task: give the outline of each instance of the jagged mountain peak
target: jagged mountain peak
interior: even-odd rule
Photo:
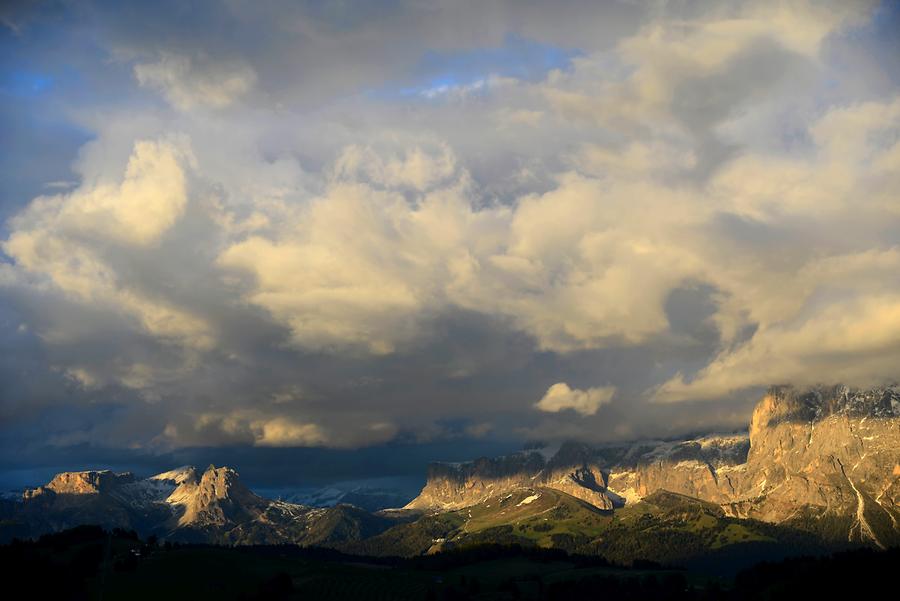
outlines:
[[[221,467],[217,468],[211,465],[201,476],[198,486],[201,497],[211,499],[232,499],[242,502],[256,503],[260,498],[241,482],[238,472],[230,467]]]
[[[255,520],[272,502],[257,495],[242,483],[236,470],[228,467],[216,467],[211,465],[198,479],[185,479],[171,494],[166,500],[180,513],[177,521],[178,527],[197,527],[222,526]]]

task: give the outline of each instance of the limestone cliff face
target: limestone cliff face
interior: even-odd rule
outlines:
[[[25,491],[25,499],[35,500],[43,496],[73,494],[98,494],[109,491],[124,484],[134,482],[134,476],[130,473],[117,473],[108,470],[69,472],[58,474],[46,485]]]
[[[536,484],[566,493],[589,503],[602,510],[611,510],[614,506],[614,499],[607,490],[608,472],[604,472],[597,461],[591,448],[585,445],[570,442],[562,445],[556,454],[552,456],[537,480]]]
[[[747,434],[708,435],[695,440],[668,442],[647,442],[607,448],[602,450],[610,469],[609,488],[629,502],[635,502],[659,490],[667,490],[718,503],[728,501],[736,488],[735,475],[746,461],[749,442]]]
[[[493,496],[524,487],[542,486],[564,492],[604,510],[629,502],[635,502],[661,488],[704,499],[729,500],[733,492],[728,473],[746,461],[749,442],[746,434],[705,437],[697,440],[672,442],[654,441],[594,448],[575,442],[564,443],[555,453],[528,451],[494,459],[482,458],[470,463],[450,464],[437,463],[430,466],[426,485],[418,497],[408,504],[408,508],[432,510],[451,510],[475,504]]]
[[[62,473],[57,475],[46,485],[24,491],[23,496],[23,508],[25,513],[29,515],[31,522],[37,522],[41,530],[58,530],[84,524],[106,524],[112,527],[129,527],[132,521],[129,510],[117,501],[117,495],[136,480],[131,473],[116,473],[106,470]]]
[[[756,407],[750,425],[750,451],[741,478],[741,484],[727,510],[734,515],[778,522],[789,521],[805,511],[819,517],[829,515],[850,516],[848,539],[870,542],[880,547],[900,541],[900,507],[897,503],[897,493],[900,483],[900,394],[892,387],[859,391],[843,387],[818,388],[802,391],[787,386],[771,389]]]
[[[498,458],[480,458],[472,462],[456,464],[434,463],[429,467],[427,484],[418,497],[409,503],[405,508],[429,510],[452,510],[476,504],[491,497],[524,487],[543,486],[564,492],[581,499],[601,509],[613,509],[613,501],[606,491],[606,476],[592,457],[590,447],[571,442],[565,444],[549,458],[537,451],[528,451]]]
[[[647,453],[638,460],[611,465],[610,489],[634,501],[662,488],[720,504],[729,515],[780,523],[813,519],[821,521],[829,516],[846,519],[846,538],[852,542],[865,542],[880,546],[900,543],[900,508],[896,502],[900,488],[900,396],[894,387],[859,390],[838,386],[800,390],[790,387],[773,387],[758,403],[752,415],[744,460],[735,451],[722,454],[697,453],[693,459],[679,461],[677,453],[664,453],[662,459]],[[736,438],[730,445],[739,451]],[[719,442],[720,452],[728,447]]]

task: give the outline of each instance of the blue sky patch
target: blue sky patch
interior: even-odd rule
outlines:
[[[52,88],[54,82],[51,76],[35,72],[23,70],[12,70],[4,74],[0,88],[5,93],[17,96],[30,97],[39,95],[47,91]]]
[[[369,92],[375,97],[417,96],[432,97],[455,90],[476,91],[484,89],[484,82],[491,76],[509,77],[526,81],[540,81],[552,70],[569,68],[572,59],[582,54],[579,50],[548,45],[516,36],[508,36],[501,46],[446,52],[428,51],[414,69],[410,80],[400,85],[394,84]]]

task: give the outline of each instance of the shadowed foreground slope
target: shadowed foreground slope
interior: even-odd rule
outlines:
[[[757,565],[731,579],[712,578],[699,572],[664,569],[644,561],[632,568],[617,567],[595,557],[571,556],[557,550],[494,546],[479,546],[410,559],[349,556],[325,549],[272,546],[227,547],[147,543],[127,531],[108,532],[96,527],[84,527],[0,547],[0,563],[10,580],[28,583],[31,597],[53,599],[275,599],[398,600],[505,599],[570,601],[605,598],[627,601],[636,599],[726,600],[870,597],[893,586],[900,551],[857,550],[819,558],[802,558]]]

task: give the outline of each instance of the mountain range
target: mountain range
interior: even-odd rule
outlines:
[[[577,553],[599,554],[623,562],[645,559],[672,562],[698,561],[738,553],[769,557],[774,553],[802,552],[861,545],[882,548],[900,544],[900,394],[894,386],[860,390],[839,386],[802,389],[775,386],[757,403],[747,432],[682,440],[593,445],[569,441],[554,447],[535,445],[511,455],[459,463],[432,463],[422,492],[402,508],[373,511],[346,502],[324,507],[264,498],[245,487],[235,469],[211,466],[203,471],[186,466],[141,480],[128,472],[90,471],[60,473],[45,485],[25,491],[19,500],[1,502],[0,537],[32,537],[86,523],[126,529],[172,541],[226,544],[281,544],[328,546],[347,552],[374,555],[415,555],[480,543],[510,543],[560,548]]]

